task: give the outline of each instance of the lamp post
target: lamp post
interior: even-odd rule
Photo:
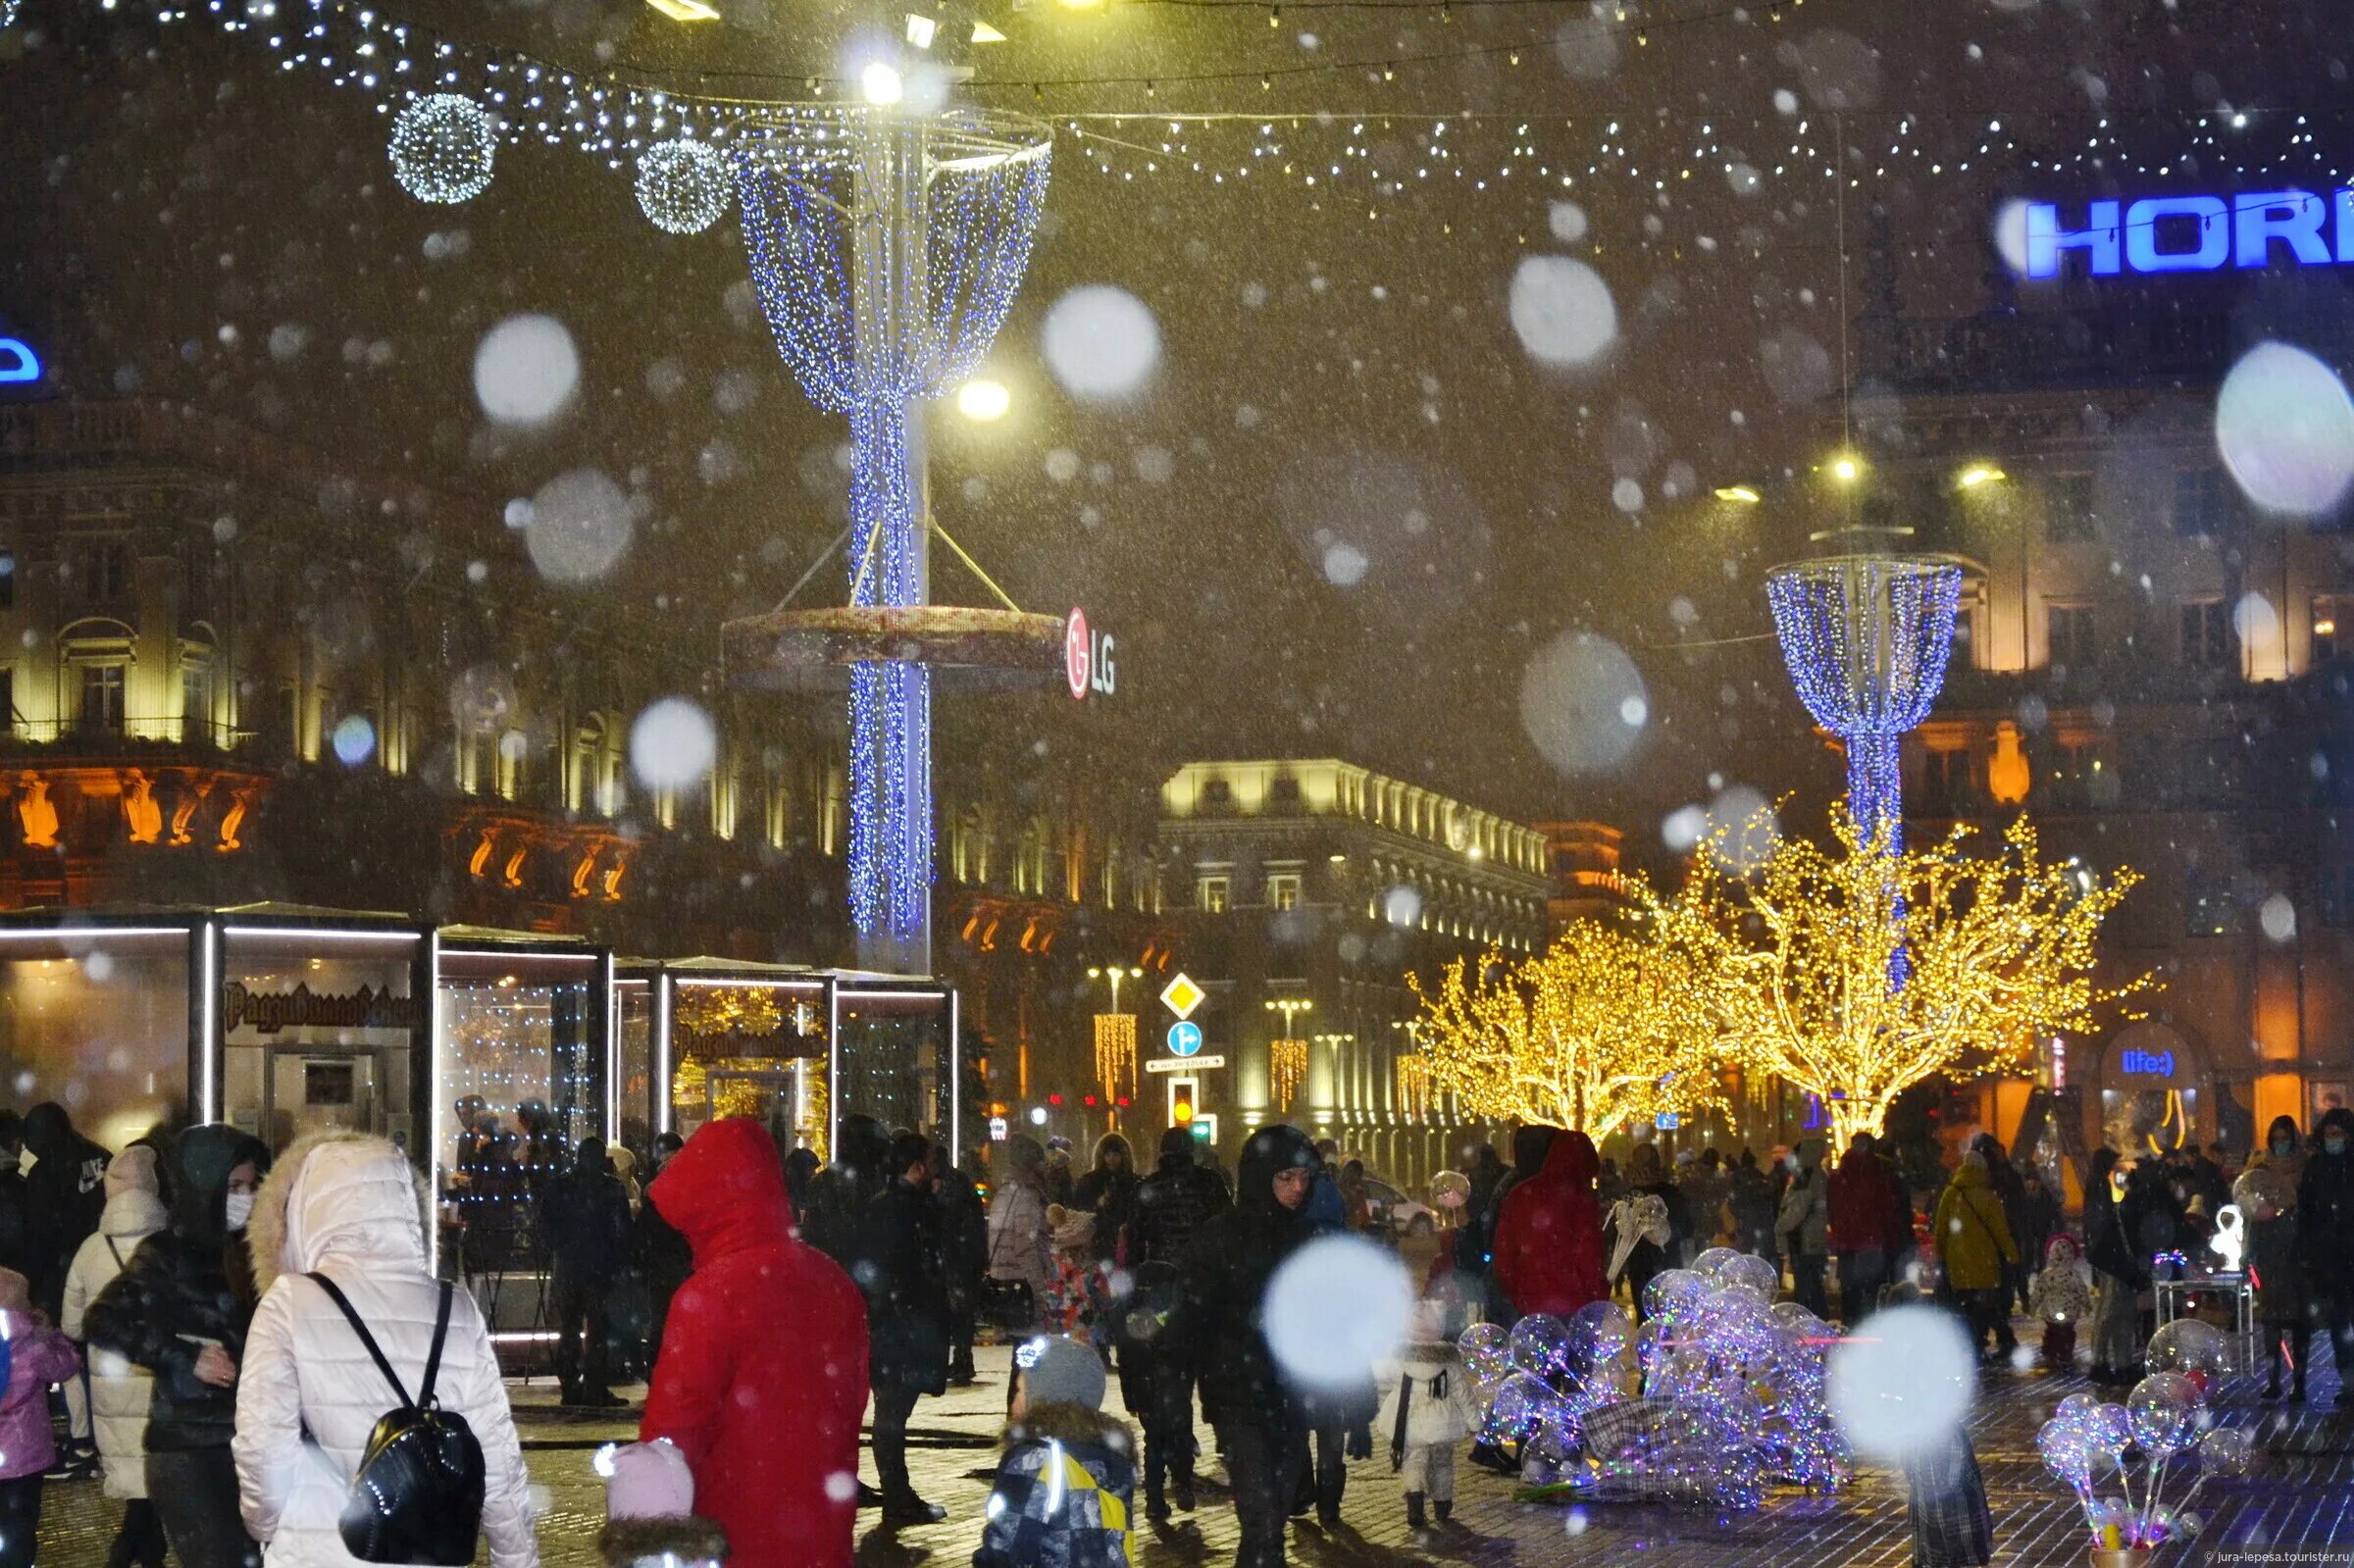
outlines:
[[[1129,1099],[1137,1092],[1138,1020],[1118,1010],[1119,987],[1124,980],[1144,978],[1142,967],[1091,966],[1088,972],[1090,980],[1108,980],[1112,1011],[1095,1016],[1096,1072],[1099,1080],[1103,1086],[1108,1125],[1116,1129],[1123,1083]]]
[[[1268,1011],[1283,1017],[1283,1035],[1269,1044],[1269,1090],[1278,1110],[1288,1110],[1295,1094],[1305,1080],[1307,1067],[1307,1041],[1296,1037],[1295,1028],[1297,1016],[1313,1011],[1312,999],[1302,997],[1269,998],[1263,1004]]]

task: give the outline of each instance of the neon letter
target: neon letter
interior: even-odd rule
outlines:
[[[2127,258],[2132,271],[2145,274],[2212,270],[2223,267],[2231,248],[2227,205],[2218,196],[2190,196],[2136,200],[2127,211],[2125,222]],[[2166,252],[2159,249],[2159,223],[2168,218],[2196,218],[2198,225],[2198,243],[2194,250]]]
[[[32,382],[40,379],[42,372],[41,363],[28,344],[20,339],[0,337],[0,384]]]
[[[2119,231],[2121,203],[2114,201],[2096,201],[2089,204],[2087,228],[2079,230],[2062,230],[2056,204],[2032,203],[2026,207],[2026,276],[2034,279],[2058,276],[2061,250],[2078,248],[2088,251],[2090,272],[2097,276],[2119,275],[2122,265]]]
[[[2239,194],[2234,199],[2235,264],[2242,269],[2262,268],[2269,265],[2272,239],[2286,240],[2301,265],[2325,265],[2331,259],[2320,233],[2328,210],[2319,195],[2304,190]]]

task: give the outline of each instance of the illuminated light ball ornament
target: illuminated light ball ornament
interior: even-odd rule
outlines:
[[[2285,343],[2265,342],[2247,351],[2227,374],[2218,395],[2214,425],[2218,448],[2227,470],[2249,500],[2266,512],[2284,518],[2312,518],[2332,510],[2354,484],[2354,400],[2335,372],[2314,355]]]
[[[692,787],[710,775],[717,758],[717,734],[710,717],[699,705],[680,695],[658,699],[641,711],[630,730],[630,755],[633,772],[648,788],[678,790]]]
[[[569,471],[548,481],[533,498],[525,536],[534,565],[547,581],[560,583],[588,583],[603,578],[628,550],[634,535],[634,507],[629,495],[606,474],[592,468]]]
[[[685,235],[702,232],[724,216],[735,198],[735,175],[727,156],[706,142],[683,138],[655,145],[640,159],[635,189],[641,210],[650,223],[669,233]]]
[[[1519,695],[1520,721],[1539,752],[1558,770],[1569,774],[1588,774],[1615,768],[1630,757],[1649,719],[1647,688],[1631,658],[1614,642],[1580,630],[1557,637],[1531,657],[1522,674]]]
[[[1414,1295],[1403,1264],[1395,1254],[1356,1237],[1335,1234],[1314,1239],[1295,1252],[1276,1272],[1265,1293],[1262,1319],[1270,1350],[1292,1383],[1305,1390],[1343,1391],[1363,1379],[1370,1367],[1393,1352],[1406,1331]]]
[[[332,747],[338,760],[348,767],[357,767],[369,760],[376,748],[376,734],[372,723],[365,715],[351,714],[341,719],[335,726],[331,738]]]
[[[572,404],[580,383],[581,362],[572,334],[560,321],[545,314],[529,314],[507,319],[485,335],[477,350],[473,371],[475,393],[486,415],[503,425],[530,428],[550,424]]]
[[[1540,255],[1523,258],[1513,276],[1508,298],[1508,318],[1524,350],[1542,365],[1559,369],[1591,366],[1608,352],[1618,336],[1617,313],[1609,286],[1590,265],[1570,257]]]
[[[1976,1358],[1967,1336],[1951,1314],[1927,1305],[1907,1305],[1873,1313],[1829,1354],[1826,1391],[1829,1410],[1841,1434],[1859,1457],[1881,1462],[1900,1462],[1908,1455],[1938,1449],[1960,1431],[1970,1411],[1977,1380]]]
[[[395,118],[387,149],[397,181],[414,197],[435,204],[458,204],[479,195],[491,181],[498,135],[496,121],[474,100],[455,93],[436,93],[413,99]]]
[[[1084,402],[1116,402],[1135,396],[1151,377],[1161,354],[1161,334],[1151,309],[1131,292],[1110,284],[1090,284],[1067,290],[1048,311],[1042,325],[1041,349],[1050,371],[1070,395]]]

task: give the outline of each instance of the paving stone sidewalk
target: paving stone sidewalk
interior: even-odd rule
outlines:
[[[1294,1529],[1292,1558],[1309,1567],[1457,1563],[1489,1568],[1568,1568],[1640,1560],[1650,1568],[1897,1568],[1912,1561],[1901,1479],[1870,1469],[1837,1496],[1778,1495],[1755,1513],[1721,1518],[1703,1511],[1603,1504],[1579,1510],[1515,1503],[1509,1480],[1459,1464],[1456,1529],[1419,1537],[1407,1532],[1401,1493],[1384,1455],[1352,1464],[1341,1528],[1327,1534],[1310,1524]],[[2251,1482],[2207,1488],[2197,1505],[2211,1520],[2205,1541],[2249,1534],[2278,1550],[2334,1545],[2328,1559],[2354,1565],[2354,1418],[2332,1409],[2337,1381],[2324,1368],[2317,1374],[2317,1403],[2294,1412],[2258,1404],[2245,1382],[2221,1390],[2220,1420],[2258,1427],[2265,1459]],[[950,1511],[942,1525],[887,1533],[862,1514],[859,1557],[864,1568],[961,1568],[976,1545],[1003,1413],[1007,1350],[982,1352],[983,1382],[920,1405],[909,1459],[917,1488]],[[1971,1424],[1995,1518],[1997,1568],[2084,1568],[2087,1543],[2074,1509],[2034,1454],[2033,1432],[2062,1396],[2090,1387],[2083,1378],[2031,1371],[1990,1376]],[[563,1411],[547,1382],[511,1385],[534,1481],[544,1509],[539,1525],[543,1560],[554,1568],[594,1564],[603,1494],[589,1463],[601,1442],[635,1436],[635,1415]],[[119,1508],[88,1481],[49,1488],[41,1532],[41,1568],[102,1568]],[[1198,1512],[1167,1527],[1140,1526],[1133,1556],[1145,1568],[1183,1568],[1231,1562],[1237,1534],[1222,1486],[1205,1486]],[[2169,1549],[2156,1568],[2210,1560],[2204,1543]]]

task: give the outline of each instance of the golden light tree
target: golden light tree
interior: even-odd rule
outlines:
[[[1582,920],[1567,927],[1547,950],[1510,963],[1492,950],[1472,969],[1460,958],[1449,964],[1435,989],[1425,989],[1418,975],[1407,978],[1424,1009],[1416,1051],[1430,1088],[1454,1092],[1476,1118],[1517,1120],[1584,1131],[1595,1139],[1663,1114],[1687,1116],[1725,1106],[1706,987],[1686,952],[1661,943],[1645,931],[1624,932]]]
[[[2026,818],[2014,822],[1993,853],[1972,852],[1973,830],[1960,827],[1939,845],[1890,854],[1866,843],[1841,806],[1833,812],[1834,848],[1783,836],[1754,873],[1744,873],[1722,837],[1702,842],[1682,889],[1672,900],[1642,892],[1654,930],[1706,980],[1707,999],[1727,1055],[1820,1098],[1839,1149],[1858,1132],[1880,1133],[1891,1102],[1903,1090],[1937,1073],[1976,1074],[2020,1065],[2040,1038],[2092,1029],[2157,984],[2146,974],[2111,989],[2096,983],[2100,927],[2139,876],[2124,867],[2105,881],[2076,861],[2047,862]]]

